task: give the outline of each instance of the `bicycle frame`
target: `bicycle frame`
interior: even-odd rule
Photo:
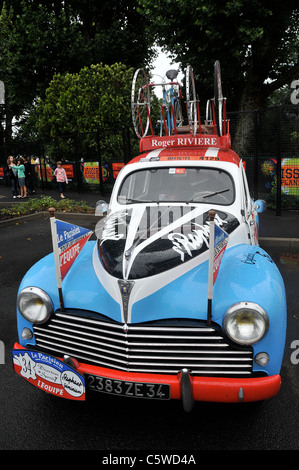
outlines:
[[[163,128],[164,126],[165,135],[171,135],[173,129],[176,133],[176,127],[182,125],[183,121],[180,100],[182,98],[179,81],[174,81],[178,72],[174,70],[171,70],[166,73],[167,77],[170,81],[168,82],[163,81],[162,83],[151,83],[147,86],[150,88],[153,87],[161,86],[163,95],[162,96],[161,110],[160,117],[160,136],[164,135],[163,134]]]
[[[163,93],[163,100],[161,105],[160,126],[160,134],[162,137],[163,131],[163,125],[164,127],[166,135],[170,135],[174,129],[175,132],[177,126],[175,112],[176,107],[180,107],[180,86],[178,82],[170,82],[162,85]],[[182,118],[181,121],[178,125],[182,125]],[[170,88],[166,89],[166,86],[170,86]]]

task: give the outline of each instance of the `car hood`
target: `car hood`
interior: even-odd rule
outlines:
[[[134,205],[133,207],[109,214],[101,223],[96,232],[98,239],[98,252],[100,260],[105,270],[111,275],[119,279],[129,280],[146,278],[166,271],[179,266],[194,258],[198,257],[198,263],[205,259],[208,250],[210,233],[209,211],[203,211],[201,206],[156,206]],[[233,232],[239,225],[237,218],[228,212],[217,210],[215,220],[216,224],[229,234]]]

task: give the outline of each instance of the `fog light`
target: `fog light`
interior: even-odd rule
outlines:
[[[32,339],[33,335],[32,331],[28,328],[25,327],[22,331],[21,335],[22,339]]]
[[[269,360],[269,355],[265,352],[261,352],[256,355],[254,359],[257,364],[261,366],[266,366],[268,364]]]

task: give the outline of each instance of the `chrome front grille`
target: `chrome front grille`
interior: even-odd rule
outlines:
[[[37,348],[59,357],[65,354],[75,358],[80,362],[124,371],[152,373],[176,374],[183,368],[189,369],[191,374],[206,376],[223,376],[246,377],[251,376],[252,366],[252,348],[237,348],[224,339],[220,329],[215,324],[208,328],[205,323],[196,321],[173,320],[125,325],[110,321],[98,315],[83,315],[76,311],[65,313],[60,312],[55,314],[47,324],[34,326],[34,330]]]

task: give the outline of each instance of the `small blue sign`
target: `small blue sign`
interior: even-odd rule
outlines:
[[[92,232],[85,228],[75,225],[64,222],[57,219],[56,218],[57,237],[58,247],[61,248],[65,245],[72,244],[82,238],[88,235],[92,235]]]

